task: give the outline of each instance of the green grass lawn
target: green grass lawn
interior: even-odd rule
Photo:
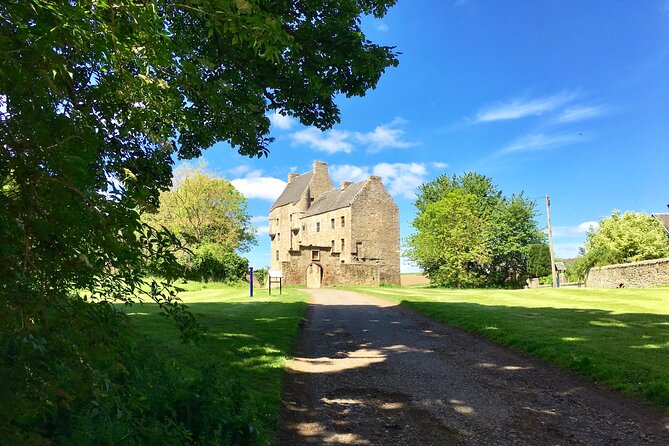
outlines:
[[[638,395],[669,410],[669,288],[635,289],[591,289],[473,290],[448,290],[432,288],[414,288],[383,287],[354,289],[410,307],[433,318],[482,335],[501,344],[509,346],[575,371],[623,392]]]
[[[307,295],[294,288],[284,288],[282,297],[275,293],[270,297],[266,290],[255,290],[254,298],[248,298],[248,288],[225,286],[221,284],[191,283],[181,287],[190,291],[181,292],[180,296],[207,331],[203,339],[196,345],[183,344],[173,322],[159,315],[159,311],[154,304],[135,305],[126,309],[138,327],[141,335],[162,354],[174,359],[180,369],[194,377],[214,373],[219,374],[235,391],[234,397],[240,401],[239,413],[243,413],[258,431],[258,441],[262,444],[273,444],[278,418],[284,366],[287,358],[291,356],[299,323],[305,315]]]

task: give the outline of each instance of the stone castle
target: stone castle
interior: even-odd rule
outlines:
[[[270,208],[269,222],[271,243],[271,270],[282,271],[283,283],[289,285],[305,285],[312,288],[335,285],[361,285],[400,284],[400,243],[398,207],[378,176],[370,176],[365,180],[357,183],[343,182],[339,188],[335,188],[329,176],[327,163],[314,162],[312,171],[302,174],[288,174],[288,185]]]

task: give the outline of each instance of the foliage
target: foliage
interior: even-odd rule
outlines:
[[[248,213],[246,198],[228,181],[222,178],[216,178],[206,172],[201,168],[193,168],[187,165],[183,165],[175,171],[175,184],[170,190],[160,194],[159,207],[155,213],[146,213],[144,219],[155,227],[164,227],[178,236],[186,247],[196,247],[208,244],[217,244],[229,250],[248,251],[252,245],[256,244],[255,230],[250,221],[251,217]]]
[[[336,0],[325,2],[267,2],[259,0],[226,0],[138,2],[134,0],[65,2],[25,1],[0,2],[0,335],[2,375],[24,392],[19,407],[3,418],[2,438],[26,434],[30,422],[37,426],[31,441],[37,444],[52,434],[37,427],[45,411],[51,419],[85,413],[84,403],[106,397],[106,387],[94,382],[105,370],[94,354],[84,354],[90,333],[116,326],[109,318],[95,316],[95,311],[66,312],[62,308],[84,295],[88,302],[133,301],[138,296],[154,300],[178,322],[186,339],[197,332],[193,316],[178,301],[170,284],[181,270],[172,252],[179,238],[140,222],[139,214],[158,205],[159,193],[170,188],[173,158],[189,159],[222,140],[249,157],[268,154],[269,111],[276,110],[298,117],[303,124],[325,129],[339,121],[335,95],[360,96],[375,85],[386,68],[397,64],[395,49],[371,43],[360,30],[360,14],[382,16],[395,0]],[[58,377],[43,383],[29,372],[13,374],[15,361],[26,371],[44,369],[58,372]],[[110,363],[121,369],[131,365],[112,344],[108,346]],[[71,354],[60,353],[57,326],[73,330],[65,343]],[[165,282],[147,280],[148,265],[158,266]],[[130,430],[125,442],[142,442],[141,434]],[[9,401],[8,389],[1,387],[0,401]],[[71,390],[80,386],[90,393]],[[113,338],[98,339],[102,345]],[[118,394],[122,401],[131,394]],[[164,429],[182,429],[172,424]],[[43,357],[42,346],[50,353]]]
[[[476,173],[468,173],[460,177],[443,175],[421,186],[415,204],[419,212],[412,224],[417,232],[408,239],[408,254],[430,277],[431,282],[443,286],[467,287],[484,286],[519,286],[527,273],[527,251],[529,246],[543,241],[543,237],[535,221],[535,204],[521,195],[504,197],[491,179]]]
[[[550,248],[547,244],[536,244],[528,246],[528,263],[527,272],[530,277],[543,277],[551,275],[552,271],[551,269]]]
[[[255,278],[257,279],[259,284],[262,286],[264,286],[266,282],[268,275],[268,268],[264,267],[266,268],[262,268],[254,269],[253,273]]]
[[[211,280],[224,283],[233,284],[245,278],[248,273],[249,264],[247,259],[238,255],[233,251],[223,246],[211,243],[213,244],[204,244],[193,249],[190,255],[187,256],[184,261],[185,270],[184,275],[186,279],[206,282]]]
[[[622,214],[618,211],[613,211],[612,215],[601,220],[597,229],[591,228],[587,234],[585,247],[574,263],[574,273],[580,278],[584,278],[591,267],[640,261],[666,257],[669,257],[669,240],[661,222],[646,214],[627,211]]]
[[[669,294],[666,289],[608,289],[574,288],[518,290],[468,290],[363,288],[358,290],[401,304],[435,319],[481,335],[499,343],[527,353],[574,371],[618,390],[637,395],[669,410],[669,356],[666,349],[669,338],[666,327],[669,323]]]

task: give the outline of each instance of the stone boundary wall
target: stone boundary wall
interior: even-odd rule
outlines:
[[[585,280],[586,287],[595,287],[616,288],[620,287],[633,288],[639,288],[650,287],[660,285],[669,285],[669,258],[664,258],[624,264],[612,265],[600,267],[594,267],[590,269]]]
[[[380,268],[376,265],[352,264],[339,264],[337,274],[338,275],[336,284],[339,285],[380,286]]]

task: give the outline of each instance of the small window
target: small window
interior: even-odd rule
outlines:
[[[305,229],[306,229],[304,223],[301,227],[301,228],[304,233]]]
[[[331,251],[334,252],[335,252],[335,240],[331,240]]]
[[[320,252],[317,250],[313,250],[312,253],[312,260],[318,261],[320,258]]]
[[[281,239],[281,234],[279,233],[277,233],[277,241],[280,241]]]
[[[359,257],[363,257],[363,246],[362,242],[356,242],[356,255]]]
[[[335,220],[333,217],[331,220],[331,228],[334,229],[335,227]]]
[[[345,239],[342,238],[341,241],[341,252],[343,253],[345,250]]]
[[[277,262],[279,259],[279,250],[276,250],[275,255]]]
[[[341,227],[345,227],[345,216],[341,216]]]
[[[293,218],[293,214],[290,214],[289,217],[289,221],[292,222]]]
[[[320,232],[320,222],[317,222],[316,225],[316,232]]]

